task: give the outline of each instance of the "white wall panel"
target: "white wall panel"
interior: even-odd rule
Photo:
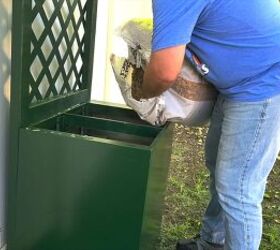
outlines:
[[[95,63],[93,75],[93,80],[92,99],[106,101],[116,103],[123,103],[123,98],[122,98],[117,84],[114,78],[109,59],[112,51],[118,50],[118,44],[115,38],[116,33],[115,31],[124,23],[133,18],[141,18],[152,17],[152,10],[151,6],[152,2],[151,0],[103,0],[99,2],[96,43],[95,54]]]

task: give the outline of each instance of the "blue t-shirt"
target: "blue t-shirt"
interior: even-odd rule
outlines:
[[[152,45],[153,51],[175,46],[188,44],[189,48],[209,67],[210,71],[206,77],[219,91],[223,95],[231,100],[244,101],[256,101],[263,100],[275,95],[280,94],[280,5],[278,0],[192,0],[153,0],[154,26],[153,44]]]

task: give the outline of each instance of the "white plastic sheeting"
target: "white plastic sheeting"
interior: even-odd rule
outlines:
[[[10,92],[10,72],[11,50],[11,12],[12,6],[11,0],[0,0],[0,250],[5,244],[5,223],[6,191],[6,172],[8,156],[7,146],[9,133],[9,114]]]

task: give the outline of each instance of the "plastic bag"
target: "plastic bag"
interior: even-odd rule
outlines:
[[[151,53],[152,32],[153,28],[153,23],[152,19],[133,19],[125,24],[118,32],[118,35],[124,40],[128,47],[128,58],[129,62],[135,65],[139,68],[140,66],[145,69],[145,66],[149,61]]]
[[[136,111],[142,119],[153,125],[162,126],[168,121],[182,122],[185,126],[199,126],[208,121],[211,115],[215,103],[217,92],[211,84],[207,83],[188,60],[185,61],[180,74],[176,82],[173,87],[166,91],[160,96],[155,98],[136,100],[132,96],[132,88],[137,81],[143,81],[143,70],[149,61],[151,51],[152,21],[147,19],[137,19],[129,22],[120,29],[120,35],[126,43],[128,47],[128,54],[127,59],[114,54],[111,57],[111,63],[117,81],[126,104]]]

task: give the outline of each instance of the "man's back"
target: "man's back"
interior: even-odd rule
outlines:
[[[280,93],[280,5],[278,0],[254,0],[248,1],[226,0],[176,0],[172,3],[169,1],[158,1],[154,0],[154,8],[162,12],[155,14],[155,31],[153,49],[162,48],[170,46],[172,39],[176,44],[189,43],[190,48],[196,53],[201,60],[209,66],[210,72],[207,77],[218,89],[222,94],[231,99],[247,101],[252,101],[261,100]],[[172,32],[160,27],[172,21]],[[175,35],[169,37],[169,41],[165,40],[159,38],[168,32]],[[164,8],[172,9],[172,14],[165,10],[161,11],[160,10]],[[192,31],[188,27],[193,27]],[[186,31],[184,37],[184,28]]]

